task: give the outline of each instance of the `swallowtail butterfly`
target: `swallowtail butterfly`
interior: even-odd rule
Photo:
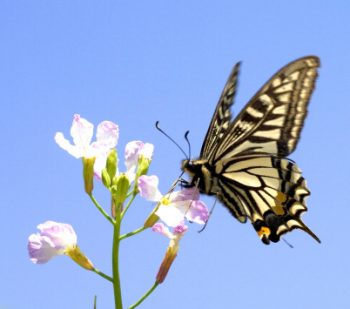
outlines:
[[[293,61],[278,71],[255,95],[233,121],[230,110],[236,91],[240,62],[235,65],[224,88],[211,121],[202,146],[199,159],[195,160],[184,160],[181,168],[192,177],[187,186],[197,186],[201,193],[209,195],[215,195],[238,221],[244,223],[249,219],[263,243],[278,242],[281,235],[296,228],[302,229],[320,243],[319,238],[304,224],[300,215],[307,210],[305,199],[310,193],[298,167],[295,162],[287,158],[296,148],[307,112],[307,108],[317,75],[317,69],[320,65],[319,59],[314,56],[308,56]]]

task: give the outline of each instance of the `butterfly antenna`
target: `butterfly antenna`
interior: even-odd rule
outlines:
[[[177,146],[179,150],[183,153],[186,158],[189,159],[186,154],[184,150],[179,146],[179,144],[159,127],[159,121],[156,121],[155,125],[156,129],[164,135]]]
[[[188,153],[189,151],[188,159],[192,158],[191,157],[191,146],[188,136],[190,132],[191,131],[186,131],[185,135],[184,136],[185,139],[188,145]]]

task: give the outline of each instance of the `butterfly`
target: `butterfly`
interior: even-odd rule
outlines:
[[[200,192],[209,195],[215,195],[239,222],[244,223],[249,219],[263,243],[278,242],[282,235],[296,228],[303,230],[320,243],[319,239],[305,224],[300,217],[307,209],[305,199],[310,193],[305,180],[295,162],[287,158],[296,148],[307,112],[307,108],[315,83],[318,74],[317,69],[320,65],[319,57],[307,56],[296,60],[288,64],[281,69],[259,90],[238,115],[233,120],[230,109],[233,104],[236,91],[240,62],[235,65],[224,88],[211,121],[202,146],[199,158],[195,160],[183,159],[182,168],[192,179],[185,184],[190,187],[196,186]]]

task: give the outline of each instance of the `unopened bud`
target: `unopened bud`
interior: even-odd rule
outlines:
[[[115,177],[117,169],[118,162],[118,158],[117,153],[115,149],[111,150],[107,158],[106,163],[106,169],[110,178],[111,179],[113,179]]]
[[[146,175],[148,171],[151,161],[151,159],[146,157],[143,155],[141,155],[138,161],[138,165],[136,173],[137,177],[137,178],[143,175]]]
[[[130,183],[128,177],[124,174],[122,174],[118,177],[116,185],[116,189],[113,190],[113,199],[117,207],[118,206],[122,204],[123,204],[127,196],[129,188],[130,188]]]
[[[105,169],[102,170],[101,174],[102,182],[105,187],[110,188],[111,184],[111,180],[110,176],[107,171],[106,167]]]

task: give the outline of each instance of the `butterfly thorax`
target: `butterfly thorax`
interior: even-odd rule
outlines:
[[[182,170],[186,172],[191,178],[190,182],[186,183],[190,187],[196,186],[200,192],[209,195],[214,195],[218,194],[217,189],[214,189],[216,182],[216,177],[215,169],[207,160],[203,159],[196,160],[182,160]]]

